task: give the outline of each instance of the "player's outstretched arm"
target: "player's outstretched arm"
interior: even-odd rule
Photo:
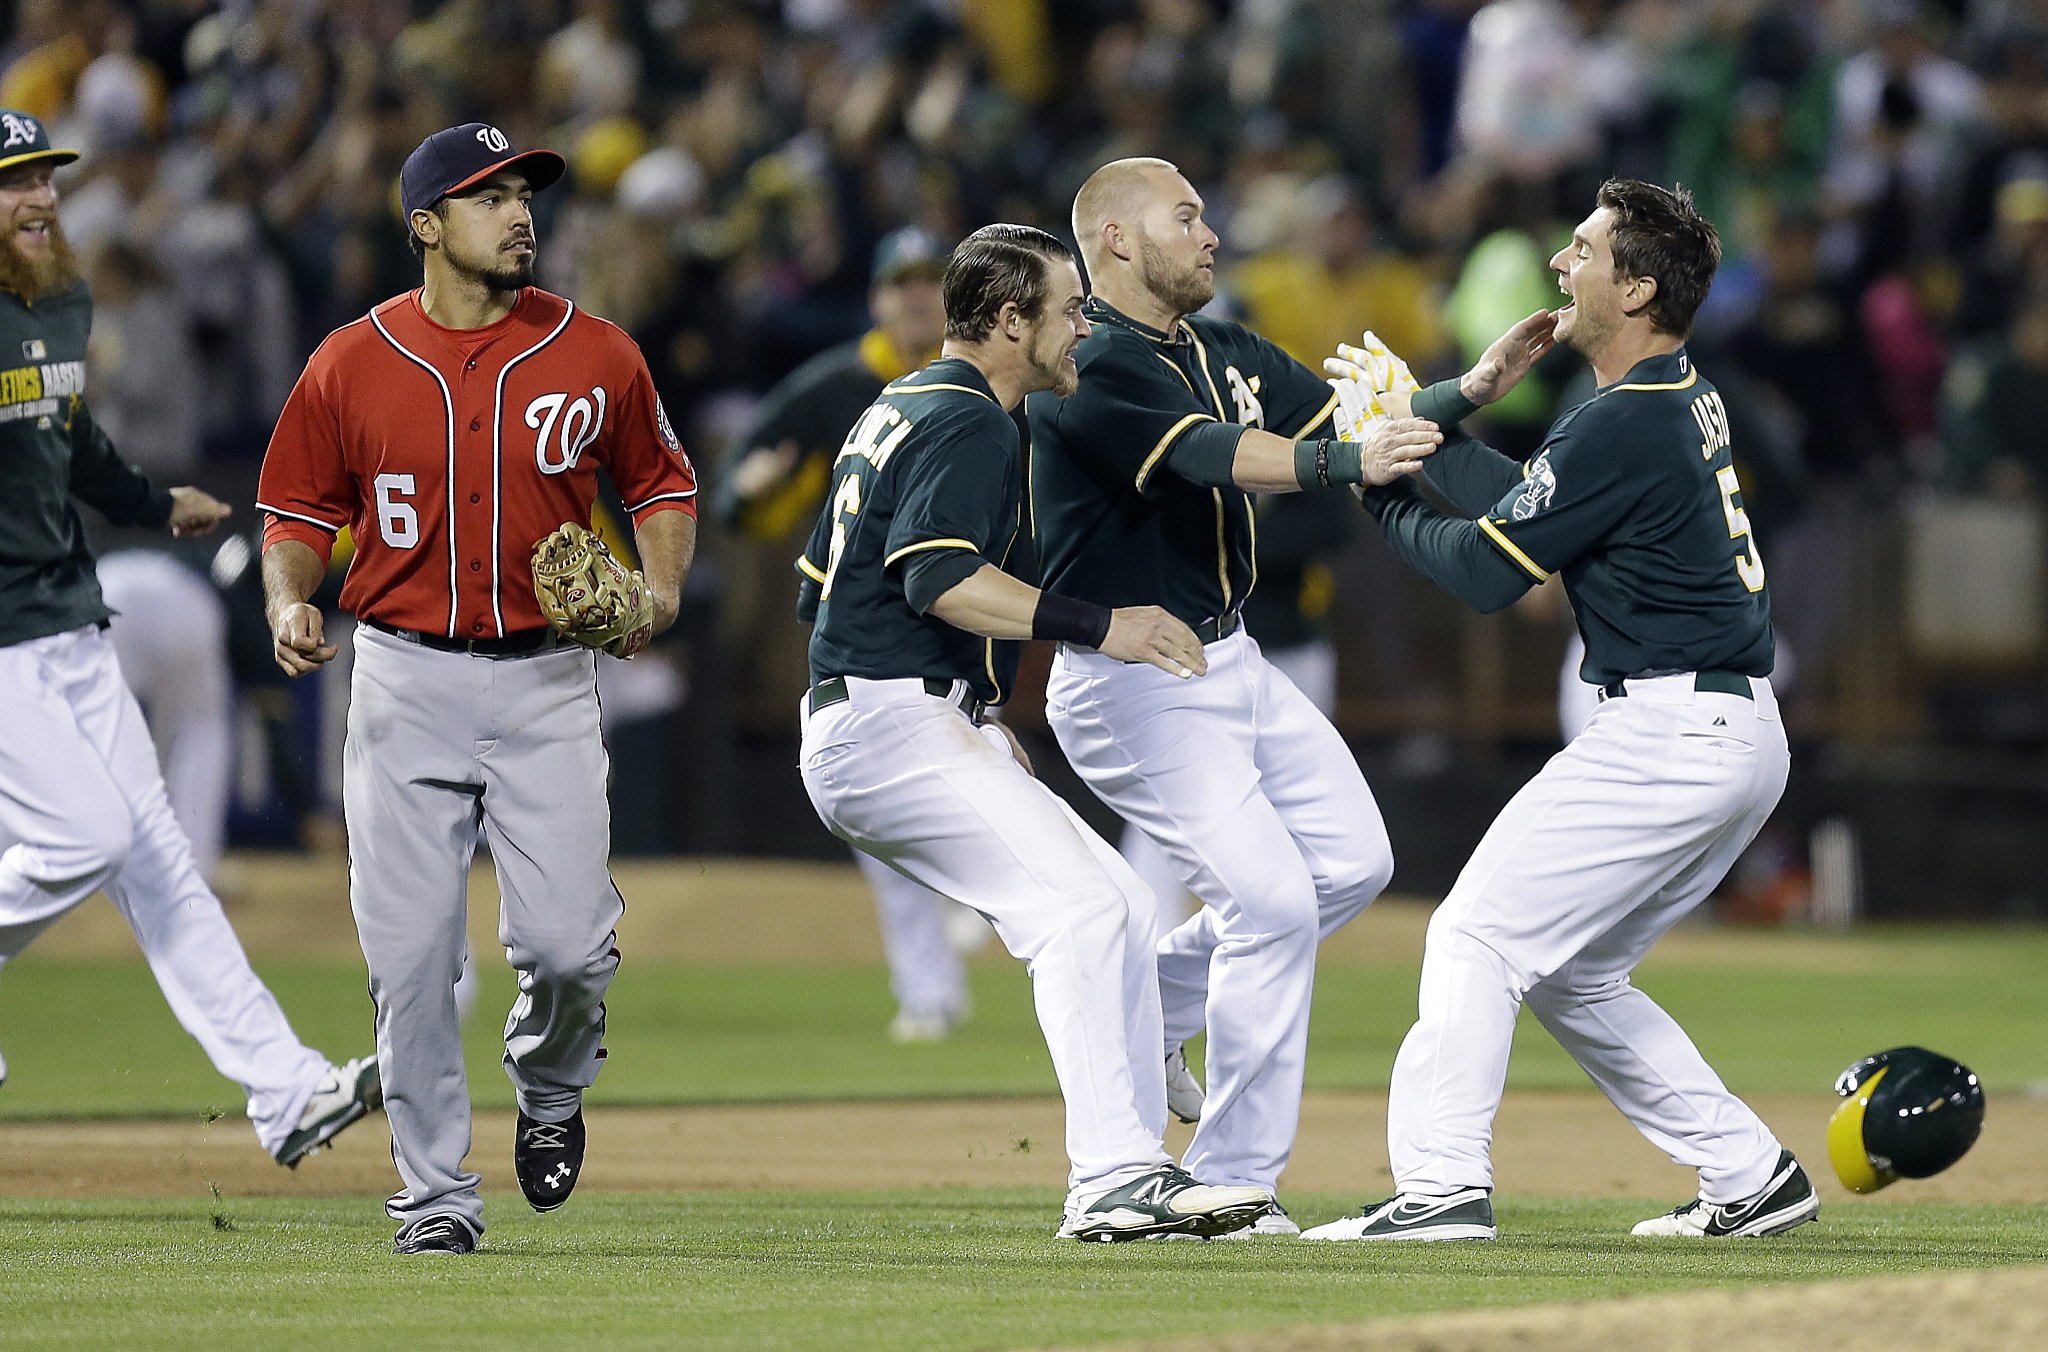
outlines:
[[[273,636],[273,657],[289,677],[303,676],[337,656],[338,648],[324,640],[323,620],[319,609],[307,602],[324,577],[327,565],[314,550],[299,540],[283,539],[272,544],[264,551],[262,567],[266,612]]]
[[[1315,488],[1365,484],[1385,484],[1419,471],[1444,438],[1436,425],[1418,418],[1381,419],[1361,428],[1358,441],[1330,438],[1297,442],[1253,427],[1242,430],[1227,477],[1230,484],[1250,492],[1283,493]],[[1190,475],[1197,482],[1208,482],[1198,474]]]
[[[172,504],[168,525],[174,537],[185,538],[206,535],[231,514],[232,508],[203,490],[188,485],[169,489]]]
[[[1165,610],[1151,606],[1112,609],[1040,591],[986,563],[943,592],[926,607],[927,612],[955,627],[986,637],[1004,640],[1038,638],[1078,643],[1124,661],[1149,663],[1184,679],[1206,673],[1206,661],[1200,641],[1189,627]]]

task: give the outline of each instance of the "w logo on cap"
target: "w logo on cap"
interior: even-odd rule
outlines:
[[[486,125],[479,128],[475,135],[478,140],[494,153],[502,154],[510,148],[509,140],[500,130],[493,126]]]

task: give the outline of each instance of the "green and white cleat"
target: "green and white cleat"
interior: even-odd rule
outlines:
[[[1403,1241],[1494,1240],[1497,1235],[1488,1189],[1471,1188],[1446,1196],[1403,1194],[1365,1208],[1360,1215],[1343,1218],[1305,1231],[1301,1238],[1314,1241]]]
[[[381,1080],[375,1055],[355,1059],[331,1069],[304,1108],[296,1127],[273,1155],[279,1163],[293,1169],[309,1155],[329,1144],[340,1132],[383,1104]]]
[[[1059,1237],[1098,1242],[1116,1242],[1171,1235],[1211,1238],[1249,1227],[1272,1207],[1272,1197],[1261,1188],[1206,1186],[1178,1166],[1168,1165],[1101,1195],[1062,1222]]]

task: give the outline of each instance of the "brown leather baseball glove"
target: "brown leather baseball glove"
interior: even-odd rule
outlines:
[[[623,659],[644,648],[653,635],[654,605],[651,589],[640,572],[626,568],[596,533],[572,521],[559,527],[536,545],[531,560],[536,599],[551,625],[566,638]]]

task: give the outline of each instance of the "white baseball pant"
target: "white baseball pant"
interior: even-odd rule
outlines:
[[[1207,1104],[1183,1163],[1204,1183],[1274,1188],[1292,1150],[1298,1125],[1317,943],[1362,911],[1392,877],[1392,852],[1380,813],[1349,749],[1330,723],[1242,631],[1206,646],[1208,674],[1185,682],[1146,664],[1124,664],[1092,650],[1061,646],[1048,685],[1047,712],[1061,746],[1082,779],[1117,812],[1160,844],[1204,907],[1160,943],[1159,968],[1167,1049],[1206,1029]]]
[[[1200,904],[1188,891],[1170,856],[1142,829],[1127,822],[1118,843],[1118,851],[1145,884],[1156,899],[1155,932],[1162,938],[1187,921]],[[1326,717],[1333,716],[1336,702],[1336,654],[1334,645],[1324,638],[1303,644],[1263,650],[1267,661],[1298,688]]]
[[[1655,941],[1707,897],[1765,821],[1783,791],[1790,763],[1786,737],[1769,680],[1752,679],[1753,698],[1694,689],[1693,673],[1626,681],[1627,696],[1602,700],[1586,727],[1503,808],[1430,923],[1420,981],[1419,1018],[1399,1050],[1390,1091],[1389,1158],[1400,1191],[1436,1195],[1491,1185],[1490,1130],[1502,1096],[1514,1024],[1522,1002],[1649,1141],[1698,1172],[1706,1199],[1729,1202],[1758,1191],[1771,1176],[1781,1145],[1752,1110],[1727,1090],[1677,1023],[1629,980],[1631,972]]]
[[[170,803],[203,877],[214,878],[223,848],[233,762],[233,685],[227,657],[227,609],[219,594],[200,576],[167,554],[137,549],[112,553],[98,563],[98,575],[106,604],[116,612],[109,632],[124,677],[142,706],[157,750]]]
[[[191,849],[171,810],[149,733],[104,630],[90,626],[0,648],[0,707],[6,710],[6,735],[0,738],[0,967],[69,910],[103,888],[132,930],[173,1013],[221,1073],[245,1088],[248,1114],[265,1149],[276,1152],[329,1068],[327,1058],[300,1042],[273,996],[254,973],[217,900],[198,872]]]
[[[1162,1140],[1166,1113],[1157,971],[1149,937],[1150,905],[1135,874],[1062,801],[1016,762],[995,728],[977,728],[957,704],[926,692],[921,679],[875,680],[847,677],[848,699],[803,715],[801,773],[813,805],[833,833],[924,886],[986,915],[1009,952],[1025,961],[1032,979],[1034,1004],[1066,1107],[1070,1199],[1088,1200],[1170,1162]]]
[[[953,903],[857,848],[853,859],[872,891],[892,993],[904,1014],[952,1020],[965,1012],[968,1004],[965,963],[950,936],[947,913]]]

